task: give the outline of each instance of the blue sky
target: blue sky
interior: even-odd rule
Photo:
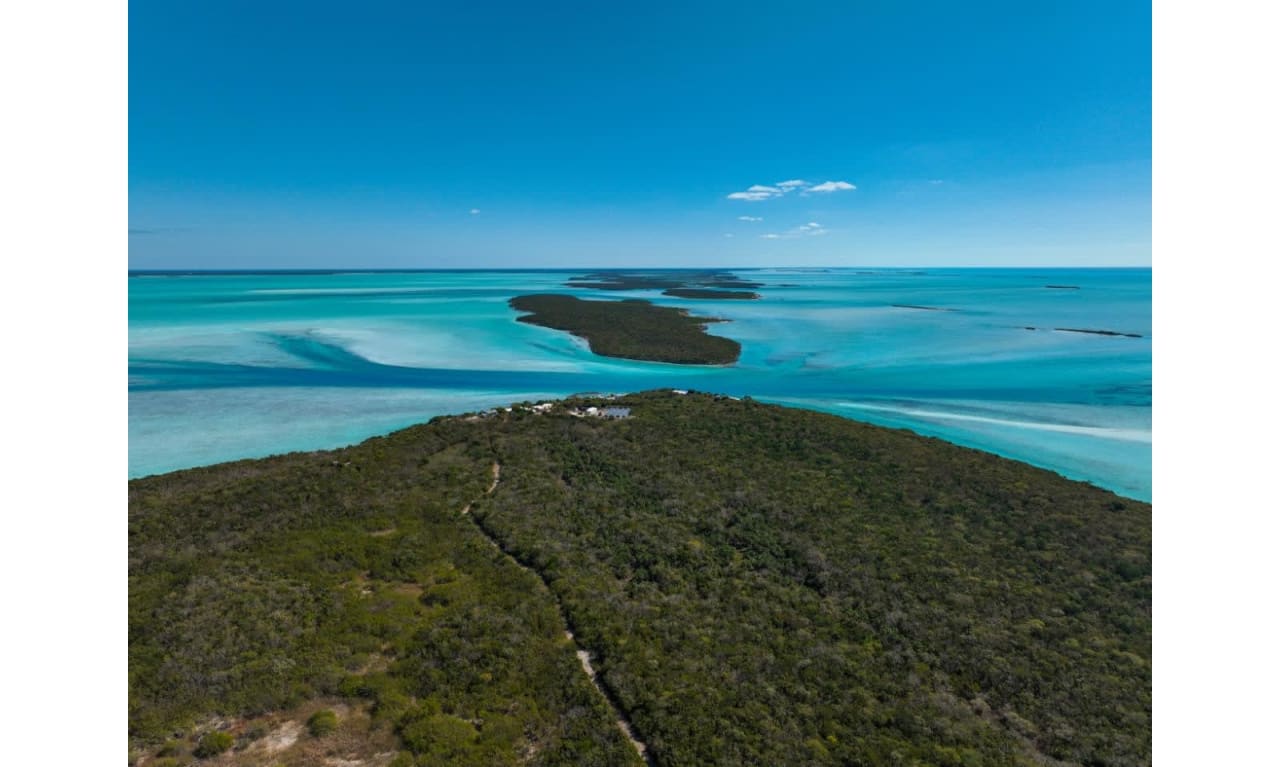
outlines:
[[[129,259],[131,268],[376,268],[833,265],[1150,265],[1151,254],[1151,24],[1149,3],[898,2],[680,3],[168,3],[134,0],[129,6]]]

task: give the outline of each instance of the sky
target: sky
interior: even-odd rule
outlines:
[[[575,3],[547,2],[181,3],[134,0],[129,4],[129,266],[134,269],[792,266],[1149,266],[1151,262],[1151,22],[1149,2],[715,2]]]

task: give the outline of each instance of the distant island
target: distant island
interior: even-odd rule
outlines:
[[[685,364],[733,364],[739,357],[741,348],[737,341],[705,333],[705,324],[722,321],[715,318],[690,316],[685,309],[657,306],[645,300],[593,301],[557,294],[534,294],[512,298],[508,303],[515,310],[532,313],[516,318],[521,322],[566,331],[587,340],[591,351],[600,355],[638,360]]]
[[[569,287],[616,291],[621,290],[667,290],[696,288],[709,289],[747,290],[763,287],[763,283],[744,280],[729,272],[719,271],[664,271],[658,272],[597,272],[573,278],[565,283]],[[716,298],[737,298],[738,294],[728,295],[702,296]]]
[[[663,291],[663,295],[695,299],[757,300],[761,297],[758,293],[734,290],[724,290],[704,288],[671,288]]]
[[[129,764],[170,767],[209,757],[211,764],[518,765],[981,765],[1143,765],[1151,762],[1151,506],[1021,463],[912,434],[822,414],[695,392],[659,391],[532,403],[444,418],[341,449],[245,460],[129,482]]]

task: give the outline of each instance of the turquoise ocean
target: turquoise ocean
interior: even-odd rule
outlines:
[[[605,291],[566,288],[564,282],[584,271],[419,271],[405,272],[131,273],[129,280],[129,474],[134,477],[242,458],[346,445],[438,416],[582,392],[626,392],[657,388],[697,389],[817,410],[917,432],[1014,458],[1142,500],[1151,498],[1151,269],[734,269],[733,274],[763,284],[758,301],[690,300],[663,296],[657,291]],[[559,292],[602,301],[636,297],[728,320],[707,327],[742,344],[742,359],[731,367],[695,367],[621,360],[593,355],[583,341],[563,332],[518,323],[507,299],[534,292]],[[1112,331],[1130,336],[1072,332],[1059,328]]]

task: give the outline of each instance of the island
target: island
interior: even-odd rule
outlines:
[[[658,306],[641,299],[614,301],[593,301],[560,294],[532,294],[510,299],[509,305],[518,311],[532,313],[516,318],[521,322],[569,332],[586,340],[592,352],[601,355],[628,359],[683,364],[714,365],[733,364],[739,357],[742,347],[734,340],[705,333],[705,324],[723,321],[716,318],[691,316],[685,309]]]
[[[734,290],[725,290],[705,288],[671,288],[663,291],[663,295],[693,299],[734,300],[756,300],[761,297],[758,293]]]
[[[721,271],[702,271],[663,270],[652,272],[597,272],[573,278],[565,283],[569,287],[616,291],[621,290],[663,290],[697,288],[744,290],[763,287],[763,283],[744,280],[729,272]],[[711,296],[715,298],[735,298],[740,296],[734,295]]]
[[[339,450],[296,453],[176,472],[129,481],[129,761],[140,766],[207,764],[532,765],[1150,764],[1151,758],[1151,506],[1028,465],[933,439],[824,414],[706,393],[669,390],[524,403],[434,420]]]

